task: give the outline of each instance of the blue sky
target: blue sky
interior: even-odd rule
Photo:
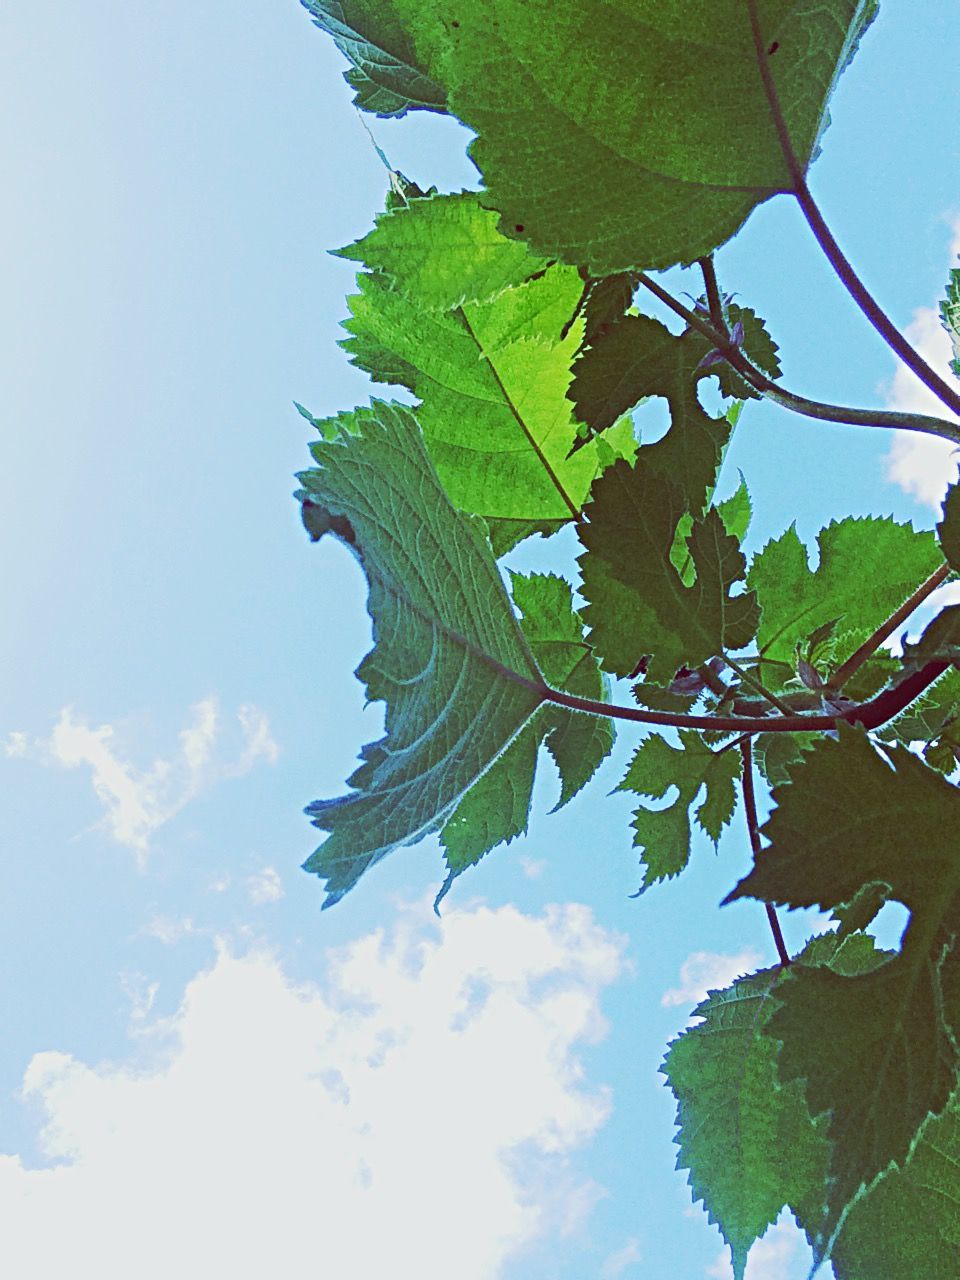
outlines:
[[[598,781],[559,816],[548,817],[557,782],[543,768],[530,833],[458,882],[438,922],[428,908],[443,873],[435,841],[395,854],[322,917],[320,884],[297,869],[315,843],[302,806],[340,792],[361,744],[378,735],[380,716],[350,674],[370,643],[361,576],[352,558],[329,540],[309,546],[290,496],[309,441],[292,399],[323,415],[365,400],[369,387],[336,346],[353,269],[325,252],[362,235],[383,203],[386,177],[340,79],[341,59],[293,1],[146,5],[8,0],[0,14],[1,145],[5,196],[0,213],[0,399],[6,456],[0,479],[4,519],[0,788],[4,818],[0,1082],[0,1267],[24,1280],[48,1280],[83,1255],[101,1277],[313,1275],[362,1280],[387,1266],[431,1280],[727,1277],[720,1239],[673,1170],[673,1105],[656,1068],[704,986],[773,959],[762,910],[715,905],[750,859],[739,819],[714,850],[699,846],[688,876],[638,900],[626,796],[609,796],[638,737],[627,730]],[[940,0],[890,0],[841,86],[813,184],[835,232],[891,314],[941,364],[947,353],[932,312],[960,246],[958,22]],[[804,537],[842,513],[892,513],[930,527],[952,463],[943,452],[877,431],[821,426],[750,404],[726,463],[725,487],[744,469],[755,501],[754,548],[795,519]],[[784,199],[761,208],[719,261],[722,283],[769,320],[791,389],[852,404],[925,404],[828,273],[796,210]],[[425,115],[372,126],[395,166],[446,191],[476,182],[458,125]],[[758,1247],[747,1280],[802,1277],[806,1255],[786,1224]],[[516,564],[556,567],[564,547],[522,550]],[[799,946],[810,920],[789,918],[788,939]]]

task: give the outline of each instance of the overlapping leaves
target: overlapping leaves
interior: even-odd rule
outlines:
[[[843,728],[837,741],[820,740],[790,772],[790,783],[773,791],[777,806],[764,831],[771,847],[728,898],[757,897],[773,903],[834,909],[852,901],[865,886],[879,885],[909,908],[912,916],[897,959],[868,976],[852,980],[823,971],[796,966],[779,993],[783,1006],[771,1021],[771,1033],[785,1043],[779,1061],[781,1080],[803,1079],[811,1114],[829,1113],[827,1128],[831,1149],[825,1203],[806,1223],[819,1255],[827,1252],[850,1204],[892,1162],[902,1166],[927,1115],[941,1112],[956,1084],[960,1002],[950,1000],[956,932],[960,922],[960,850],[955,839],[960,819],[960,792],[901,746],[880,754],[861,731]]]
[[[575,319],[584,284],[574,268],[546,264],[495,230],[493,215],[481,208],[472,194],[421,199],[380,218],[374,232],[345,252],[369,268],[358,278],[360,292],[351,299],[350,337],[344,344],[355,363],[379,380],[405,384],[421,401],[417,417],[447,493],[457,507],[491,519],[540,523],[565,521],[577,514],[599,469],[616,456],[633,456],[635,446],[630,421],[570,456],[577,430],[567,393],[573,359],[583,336],[583,317]]]
[[[732,236],[756,204],[794,185],[775,127],[760,72],[747,4],[740,0],[666,0],[642,7],[630,0],[488,0],[487,4],[450,5],[447,0],[393,0],[384,9],[384,31],[397,19],[429,78],[446,89],[451,110],[479,135],[471,150],[505,230],[528,239],[543,255],[586,266],[597,278],[638,265],[647,268],[692,261]],[[757,0],[761,42],[799,162],[804,169],[816,154],[829,97],[875,8],[875,0],[828,0],[818,5],[797,5],[778,0]]]
[[[735,1277],[741,1280],[750,1248],[787,1205],[799,1212],[822,1189],[829,1153],[824,1120],[812,1121],[799,1080],[781,1083],[777,1070],[778,1042],[768,1031],[787,972],[776,967],[740,979],[729,989],[712,992],[693,1014],[703,1020],[686,1031],[672,1044],[662,1068],[678,1101],[678,1167],[688,1169],[694,1198],[703,1200],[711,1221],[717,1223],[731,1250]],[[798,958],[807,965],[849,977],[875,969],[885,958],[867,937],[858,934],[839,943],[831,934],[813,940]]]

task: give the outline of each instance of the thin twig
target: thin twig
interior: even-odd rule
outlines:
[[[857,426],[905,430],[946,438],[960,445],[960,424],[932,416],[898,411],[853,408],[812,400],[785,389],[751,364],[742,351],[729,342],[729,336],[717,329],[712,322],[683,304],[658,282],[645,273],[638,273],[638,283],[648,290],[691,327],[703,334],[737,372],[762,396],[790,411],[817,420]]]
[[[793,709],[765,686],[761,680],[745,670],[741,664],[727,655],[723,655],[723,660],[740,678],[743,683],[752,689],[772,705],[783,713],[788,715],[793,714]]]
[[[761,30],[756,0],[746,0],[758,66],[785,162],[793,183],[793,192],[812,232],[834,271],[862,312],[887,344],[929,389],[954,413],[960,415],[960,393],[942,378],[905,339],[863,284],[830,231],[807,185],[804,169],[794,150],[770,66],[765,39]]]
[[[844,684],[910,616],[951,574],[951,566],[945,563],[926,579],[909,598],[882,623],[874,632],[833,674],[827,682],[827,690],[838,691]]]
[[[746,738],[741,742],[742,769],[742,788],[745,812],[751,847],[755,862],[759,862],[763,853],[760,841],[753,773],[752,745],[750,739]],[[771,903],[765,903],[766,913],[780,961],[782,967],[788,967],[791,963],[775,908]]]

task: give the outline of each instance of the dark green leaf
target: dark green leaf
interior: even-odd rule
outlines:
[[[960,572],[960,483],[949,487],[943,506],[942,520],[937,527],[943,554],[953,570]],[[954,273],[960,282],[960,269]],[[958,299],[958,315],[960,315],[960,299]]]
[[[780,1061],[781,1079],[803,1078],[812,1115],[830,1111],[831,1175],[820,1222],[808,1222],[818,1256],[824,1256],[850,1202],[892,1162],[904,1163],[916,1132],[928,1115],[942,1110],[953,1087],[957,1066],[955,1047],[942,1018],[944,967],[957,964],[948,951],[959,919],[960,865],[956,836],[960,815],[960,793],[908,751],[896,746],[882,757],[862,732],[841,726],[838,740],[821,739],[790,772],[790,783],[774,789],[775,811],[763,830],[771,846],[726,901],[747,896],[790,906],[816,906],[829,911],[854,901],[865,885],[890,885],[890,897],[903,902],[912,913],[899,956],[874,974],[853,981],[795,966],[779,994],[785,1005],[771,1022],[771,1032],[785,1042]]]
[[[692,585],[685,585],[671,560],[676,528],[684,511],[682,496],[665,477],[645,463],[643,452],[634,467],[620,460],[595,483],[578,532],[586,552],[580,559],[590,639],[605,669],[628,676],[643,653],[651,655],[647,674],[657,683],[666,684],[681,666],[695,668],[727,647],[736,649],[748,643],[757,624],[756,601],[752,593],[732,595],[732,588],[742,579],[746,566],[737,541],[727,533],[715,508],[693,524],[688,543],[697,579]]]
[[[831,1255],[836,1280],[936,1280],[954,1275],[960,1255],[960,1096],[955,1096],[947,1111],[927,1123],[903,1170],[891,1170],[864,1196],[852,1206]]]
[[[727,307],[727,320],[730,328],[737,324],[742,326],[743,338],[739,348],[755,367],[772,379],[778,379],[781,374],[778,345],[771,338],[763,320],[750,308],[742,308],[734,304]],[[759,398],[759,394],[738,374],[728,362],[723,360],[704,371],[718,377],[721,393],[725,396],[740,399]]]
[[[678,794],[671,805],[656,810],[641,806],[635,812],[633,826],[635,833],[634,846],[640,848],[645,869],[641,892],[657,881],[678,875],[686,866],[690,856],[691,834],[690,809],[703,788],[707,791],[695,815],[698,825],[716,844],[723,828],[732,817],[736,803],[735,780],[740,776],[740,756],[736,750],[711,751],[696,732],[680,730],[680,748],[672,746],[658,735],[652,734],[640,744],[618,789],[661,800],[673,786]]]
[[[917,642],[905,644],[903,648],[904,661],[921,665],[931,661],[944,660],[951,662],[960,662],[960,605],[951,605],[943,609],[927,626]]]
[[[777,1073],[777,1042],[764,1031],[778,1004],[777,994],[785,972],[777,967],[740,979],[729,989],[712,993],[694,1012],[704,1021],[687,1029],[671,1046],[663,1068],[678,1102],[678,1167],[690,1169],[693,1198],[703,1200],[711,1221],[717,1223],[731,1250],[735,1277],[742,1277],[750,1247],[788,1203],[793,1206],[816,1198],[822,1186],[828,1157],[823,1121],[816,1125],[809,1116],[798,1081],[780,1085]],[[802,955],[806,964],[828,965],[838,973],[862,973],[883,961],[870,939],[855,937],[839,946],[831,934],[812,940]]]
[[[528,238],[543,255],[583,265],[592,276],[691,262],[731,237],[757,203],[794,187],[759,76],[747,6],[739,0],[666,0],[639,6],[632,0],[501,0],[451,7],[448,0],[393,0],[431,76],[447,89],[452,111],[479,135],[471,150],[505,230]],[[759,0],[762,44],[778,46],[769,60],[799,163],[805,170],[818,150],[828,99],[874,8],[872,0],[829,0],[815,5]]]
[[[702,511],[712,493],[719,465],[730,434],[730,422],[724,417],[715,418],[703,411],[697,396],[697,382],[710,371],[696,368],[710,346],[698,332],[689,330],[677,338],[659,321],[647,316],[630,315],[610,327],[576,360],[570,395],[579,418],[594,431],[607,430],[642,399],[653,396],[664,397],[670,406],[671,428],[663,439],[645,448],[646,461],[684,490],[692,511]]]
[[[386,736],[363,749],[363,763],[350,779],[351,792],[337,800],[317,802],[308,810],[316,826],[332,833],[304,865],[327,880],[327,906],[338,900],[372,864],[400,845],[412,843],[445,822],[469,791],[497,761],[542,704],[540,671],[518,626],[480,523],[458,514],[448,503],[410,410],[377,402],[371,407],[321,425],[325,439],[311,447],[318,466],[300,475],[306,522],[314,538],[334,531],[356,551],[368,580],[375,646],[358,670],[370,700],[386,701]]]
[[[446,96],[442,88],[428,76],[416,56],[412,42],[398,16],[398,10],[391,0],[300,0],[318,27],[332,36],[341,53],[355,65],[344,76],[356,91],[355,106],[384,117],[400,116],[409,109],[418,108],[442,112],[446,110]]]

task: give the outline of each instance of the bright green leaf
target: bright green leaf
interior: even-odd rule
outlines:
[[[399,380],[421,399],[417,418],[445,489],[456,507],[491,518],[536,524],[569,520],[580,509],[599,470],[614,456],[633,456],[636,448],[630,419],[570,456],[577,429],[567,395],[571,362],[581,339],[583,318],[571,325],[565,338],[559,336],[579,304],[583,281],[573,268],[554,266],[513,287],[503,287],[484,303],[468,303],[443,312],[434,305],[451,297],[442,234],[429,257],[404,281],[410,292],[392,283],[388,271],[377,269],[359,276],[360,292],[352,298],[346,347],[355,362],[379,380]],[[418,201],[377,224],[391,238],[407,218],[422,218],[435,202]],[[488,281],[505,281],[517,269],[501,272],[483,226]],[[517,245],[501,236],[494,242],[508,264],[515,256]],[[364,241],[364,261],[373,268],[380,260]],[[474,196],[453,197],[476,212]],[[435,266],[442,283],[436,289],[430,282]],[[429,305],[418,305],[419,290],[427,294]],[[424,252],[431,253],[429,237],[423,241]]]
[[[475,193],[463,192],[412,200],[406,205],[379,215],[374,230],[358,241],[338,251],[338,255],[383,274],[392,285],[409,297],[419,310],[451,310],[465,303],[486,303],[509,286],[518,285],[544,269],[548,262],[532,254],[524,243],[506,238],[498,231],[496,215],[481,206]]]
[[[674,747],[657,734],[650,735],[639,746],[618,789],[661,800],[673,786],[677,789],[678,795],[668,807],[654,810],[641,805],[636,811],[632,825],[635,832],[634,846],[640,848],[645,869],[641,892],[657,881],[678,875],[686,866],[690,856],[691,836],[690,809],[704,787],[705,797],[695,814],[698,825],[716,844],[723,828],[732,817],[736,803],[735,781],[740,776],[740,754],[734,750],[712,751],[696,732],[680,730],[680,747]]]
[[[317,466],[301,474],[305,522],[314,539],[333,531],[355,550],[368,579],[375,645],[358,670],[370,700],[386,701],[386,735],[363,750],[363,763],[350,779],[351,792],[337,800],[316,802],[308,811],[317,827],[332,833],[304,866],[327,880],[326,906],[338,901],[371,865],[400,845],[413,843],[445,821],[469,791],[497,761],[542,704],[540,672],[515,619],[481,524],[455,512],[443,491],[410,410],[379,402],[323,425],[324,440],[311,446]]]
[[[819,562],[815,571],[810,569],[806,549],[793,527],[765,546],[752,562],[747,581],[758,594],[762,615],[757,640],[763,660],[760,677],[768,684],[780,685],[794,673],[795,647],[823,624],[840,617],[842,633],[852,652],[943,562],[934,536],[888,518],[850,518],[830,524],[818,534]]]

